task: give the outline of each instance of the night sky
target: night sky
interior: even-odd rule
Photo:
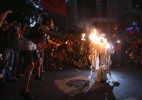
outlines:
[[[7,10],[10,9],[14,12],[13,13],[8,15],[6,18],[9,22],[13,20],[14,18],[14,20],[23,21],[26,19],[23,19],[33,11],[36,9],[29,3],[28,3],[24,0],[1,0],[0,3],[0,14],[1,14]]]
[[[20,12],[18,13],[22,12],[26,12],[30,7],[31,9],[31,5],[26,3],[25,0],[1,0],[0,3],[0,7],[2,11],[5,10],[10,9],[16,12]]]
[[[33,2],[31,2],[31,0],[5,0],[0,0],[0,14],[1,14],[7,10],[10,9],[14,12],[12,14],[8,14],[8,17],[7,15],[6,20],[10,23],[14,21],[15,20],[19,21],[23,24],[25,24],[26,21],[26,23],[28,22],[29,24],[29,18],[33,17],[35,15],[40,16],[41,14],[48,13],[41,5],[39,1],[40,0],[32,0],[33,1],[38,5],[39,5],[39,8],[36,8],[34,4],[33,6]],[[65,18],[66,17],[55,14],[53,14],[53,17],[55,17],[54,20],[56,23],[56,25],[60,25],[61,22],[59,22],[65,20]],[[65,24],[63,21],[62,24],[64,23]]]

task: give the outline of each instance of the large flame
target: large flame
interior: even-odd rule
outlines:
[[[98,44],[100,40],[99,39],[97,34],[97,30],[96,29],[92,29],[94,30],[91,30],[89,37],[89,38],[93,43]]]
[[[96,29],[92,29],[94,30],[91,30],[89,37],[89,38],[93,43],[98,44],[107,42],[107,38],[106,40],[102,35],[101,37],[101,33],[100,35]]]

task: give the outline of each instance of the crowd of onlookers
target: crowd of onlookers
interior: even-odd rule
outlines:
[[[20,31],[20,27],[21,27],[19,23],[16,21],[11,22],[13,23],[8,23],[8,20],[7,22],[6,17],[7,15],[12,13],[12,11],[11,10],[7,10],[7,11],[2,14],[1,13],[0,20],[0,52],[1,56],[0,63],[0,72],[1,76],[0,81],[0,85],[5,85],[5,81],[11,81],[16,80],[16,75],[20,74],[21,73],[20,70],[21,70],[19,66],[18,68],[19,56],[19,43],[20,35],[22,31]]]
[[[17,80],[18,77],[22,77],[25,69],[25,66],[23,62],[24,62],[20,51],[22,50],[20,49],[25,47],[24,46],[23,44],[21,48],[21,45],[20,44],[23,37],[24,36],[28,34],[29,30],[33,30],[36,26],[33,28],[28,27],[28,24],[23,25],[19,22],[15,20],[11,23],[8,22],[6,18],[6,16],[12,12],[11,10],[7,10],[7,11],[0,15],[0,55],[1,53],[0,60],[0,83],[2,83],[1,79],[2,79],[5,77],[6,80],[3,81],[12,81]],[[42,56],[43,60],[41,70],[41,72],[45,71],[56,70],[71,68],[89,68],[90,64],[91,64],[88,57],[89,55],[88,49],[89,50],[88,44],[82,44],[83,42],[85,43],[87,42],[82,41],[81,38],[80,34],[74,34],[76,33],[72,34],[65,34],[67,38],[57,37],[51,36],[50,38],[52,41],[60,44],[60,46],[55,45],[48,43],[46,47],[40,56]],[[80,49],[81,47],[85,49],[85,50],[80,51]],[[37,70],[32,70],[35,71]]]
[[[88,43],[84,44],[83,42],[86,42],[81,40],[81,35],[75,34],[67,34],[67,36],[68,38],[64,40],[55,39],[55,41],[60,43],[61,45],[59,47],[55,47],[54,45],[51,46],[46,48],[45,51],[46,53],[46,49],[49,54],[49,49],[51,50],[50,55],[47,56],[51,56],[51,57],[50,61],[44,60],[45,63],[49,63],[45,66],[44,68],[48,70],[56,70],[60,69],[77,68],[89,68],[89,67],[91,63],[89,60],[89,45]],[[81,50],[81,48],[83,48],[86,50]],[[47,66],[49,64],[51,65]]]
[[[44,52],[43,62],[42,63],[41,72],[44,71],[59,70],[63,69],[78,68],[90,68],[91,64],[90,60],[89,59],[89,41],[88,39],[84,40],[81,40],[81,33],[67,33],[69,34],[64,34],[68,37],[66,38],[50,37],[52,41],[53,41],[62,45],[58,46],[49,43],[43,52]],[[6,67],[6,74],[9,78],[8,81],[17,79],[17,77],[22,77],[22,76],[24,69],[24,63],[22,63],[22,59],[20,55],[20,46],[19,48],[20,37],[25,34],[29,29],[26,24],[22,26],[20,22],[14,21],[12,23],[8,23],[5,18],[5,20],[3,20],[0,16],[1,26],[0,24],[0,29],[4,31],[1,31],[0,32],[0,54],[2,50],[6,48],[7,50],[7,55],[2,55],[0,59],[2,61],[4,56],[5,57],[6,57],[5,65],[0,64],[0,70],[4,67]],[[114,47],[114,52],[111,56],[112,60],[112,65],[117,66],[126,65],[129,67],[135,67],[142,68],[142,36],[140,32],[136,31],[135,30],[135,34],[129,35],[125,33],[123,35],[117,34],[112,35],[112,37],[109,37]],[[5,41],[3,41],[3,35],[5,35],[6,35],[7,39],[15,39],[13,40],[8,40],[8,43],[5,43]],[[0,75],[0,80],[3,76],[2,75],[3,72],[1,70]],[[12,79],[7,75],[11,75]],[[10,13],[12,12],[8,12],[6,13]],[[8,38],[11,37],[13,38]]]
[[[113,64],[113,65],[120,66],[120,65],[122,66],[126,66],[132,68],[141,68],[142,70],[142,35],[140,31],[141,30],[134,30],[136,29],[132,30],[126,31],[124,33],[120,35],[121,34],[117,35],[119,34],[114,34],[112,40],[113,43],[115,48],[115,51],[112,57],[114,59],[112,59],[114,63]]]
[[[142,35],[139,31],[135,31],[135,33],[131,36],[128,38],[127,43],[129,49],[128,49],[126,54],[129,54],[129,58],[127,62],[125,63],[131,66],[129,67],[133,67],[142,68]]]

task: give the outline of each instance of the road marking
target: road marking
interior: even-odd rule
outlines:
[[[82,72],[80,70],[73,68],[72,69],[78,72]]]
[[[140,100],[134,97],[130,97],[123,100]]]

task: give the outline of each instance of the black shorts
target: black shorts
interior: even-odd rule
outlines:
[[[40,55],[35,49],[34,51],[28,50],[22,50],[21,53],[24,59],[24,63],[26,64],[37,61],[40,57]]]

